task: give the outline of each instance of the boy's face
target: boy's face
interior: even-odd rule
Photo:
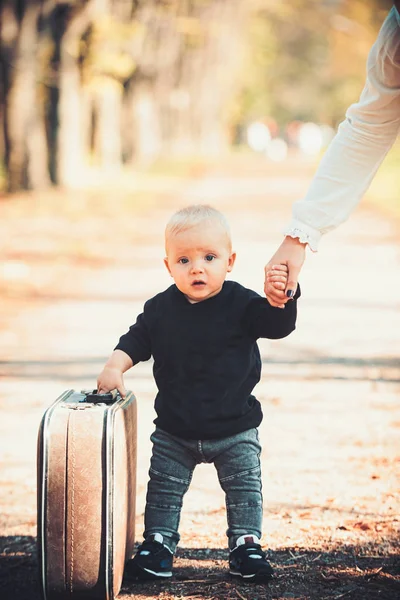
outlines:
[[[236,254],[231,252],[229,237],[222,225],[218,221],[209,220],[186,230],[169,236],[166,242],[168,255],[164,260],[166,266],[179,290],[184,294],[190,303],[196,303],[207,299],[217,294],[221,291],[227,272],[231,271],[235,262]]]

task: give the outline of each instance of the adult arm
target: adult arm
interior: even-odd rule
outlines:
[[[383,24],[377,39],[368,56],[366,84],[358,102],[349,107],[346,113],[346,117],[320,163],[306,196],[293,204],[293,218],[284,231],[286,237],[266,267],[266,273],[275,263],[287,264],[289,271],[288,282],[285,290],[279,291],[266,280],[265,292],[271,304],[275,306],[281,305],[289,300],[286,293],[296,289],[298,275],[304,262],[306,245],[316,252],[321,236],[335,228],[347,219],[362,197],[369,186],[383,160],[395,141],[400,128],[400,15],[394,6]]]

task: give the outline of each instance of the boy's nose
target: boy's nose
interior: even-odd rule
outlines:
[[[204,272],[204,270],[203,266],[201,262],[194,262],[192,265],[192,270],[191,268],[192,273],[199,273]]]

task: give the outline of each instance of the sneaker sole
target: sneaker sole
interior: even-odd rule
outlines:
[[[172,571],[168,572],[155,572],[141,567],[135,566],[133,570],[132,565],[129,571],[126,572],[127,577],[132,579],[151,580],[164,580],[172,577]]]
[[[142,568],[142,571],[147,573],[152,576],[153,576],[158,579],[159,577],[160,579],[165,578],[172,577],[172,571],[168,572],[156,572],[149,570],[151,569]]]
[[[233,577],[240,578],[249,581],[268,581],[272,579],[273,578],[273,574],[265,573],[258,573],[245,575],[239,572],[230,571],[229,574]]]

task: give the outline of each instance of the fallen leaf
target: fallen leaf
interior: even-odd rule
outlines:
[[[360,521],[355,523],[354,523],[353,527],[358,529],[365,530],[365,531],[371,529],[371,526],[367,523]]]

